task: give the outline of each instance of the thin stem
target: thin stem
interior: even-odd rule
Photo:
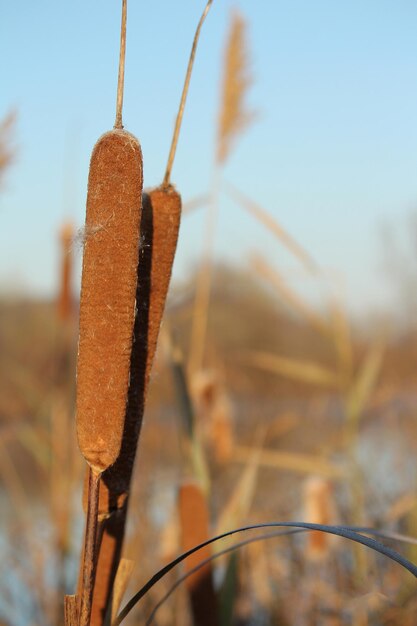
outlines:
[[[360,527],[326,525],[303,522],[271,522],[265,523],[255,524],[228,531],[210,539],[180,555],[162,568],[148,580],[146,584],[130,599],[118,616],[113,622],[111,626],[119,626],[124,619],[147,592],[162,578],[177,565],[189,556],[208,545],[235,534],[252,530],[270,528],[296,528],[308,530],[316,530],[345,538],[368,547],[398,563],[417,578],[417,566],[391,548],[377,541],[360,533],[373,534],[373,529]]]
[[[88,503],[83,563],[81,601],[79,626],[89,626],[90,622],[96,567],[96,541],[98,521],[99,493],[100,478],[102,474],[96,474],[90,467],[89,472],[88,497]]]
[[[124,84],[125,63],[126,41],[126,32],[127,10],[127,0],[122,0],[122,10],[121,29],[120,48],[119,63],[118,84],[117,91],[116,114],[114,129],[123,129],[122,116]]]
[[[77,595],[66,595],[64,599],[64,612],[65,626],[78,626],[78,616],[77,599]]]
[[[213,276],[213,264],[215,233],[219,210],[220,168],[215,164],[212,178],[210,203],[207,209],[206,221],[204,229],[205,247],[196,283],[193,307],[193,312],[191,328],[190,351],[188,361],[188,373],[192,374],[203,368],[208,327],[209,310]]]
[[[208,0],[206,6],[200,19],[196,30],[190,55],[186,75],[179,107],[178,111],[172,140],[162,187],[168,187],[170,183],[170,177],[177,146],[182,120],[192,72],[199,37],[202,26],[212,4],[213,0]]]
[[[154,607],[145,624],[145,626],[149,626],[153,621],[156,614],[159,609],[179,586],[191,576],[213,561],[219,558],[248,545],[262,540],[266,540],[272,538],[304,532],[304,529],[292,529],[285,531],[277,531],[273,533],[262,534],[262,535],[239,542],[230,547],[216,553],[201,561],[194,567],[180,576],[157,603]]]

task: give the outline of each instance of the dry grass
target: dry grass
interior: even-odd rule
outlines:
[[[63,232],[58,305],[36,321],[26,307],[24,319],[0,307],[1,335],[16,324],[3,365],[7,380],[26,401],[13,405],[1,400],[6,423],[1,429],[0,476],[14,514],[5,566],[6,613],[10,578],[19,579],[19,610],[25,611],[21,598],[29,599],[24,624],[58,624],[65,618],[66,626],[100,626],[114,622],[126,592],[136,591],[165,561],[216,533],[258,521],[302,518],[319,524],[350,523],[391,526],[391,541],[416,534],[416,486],[408,471],[415,457],[415,385],[401,386],[392,372],[391,353],[415,376],[409,345],[391,349],[386,335],[360,339],[331,292],[324,312],[316,309],[300,295],[286,277],[257,256],[253,273],[214,271],[211,250],[220,192],[224,189],[270,231],[314,281],[322,278],[319,266],[309,254],[268,212],[231,186],[220,183],[220,172],[237,138],[252,120],[244,101],[249,83],[244,20],[234,13],[227,46],[207,253],[202,271],[169,311],[164,335],[164,352],[154,363],[176,247],[182,203],[180,195],[168,184],[172,165],[170,158],[164,183],[142,198],[140,149],[136,140],[122,129],[123,62],[120,69],[115,130],[101,138],[92,158],[87,210],[78,371],[78,429],[82,453],[103,480],[85,489],[84,500],[88,515],[85,567],[76,596],[63,594],[75,590],[76,548],[71,540],[75,531],[73,503],[80,489],[80,468],[74,456],[73,399],[74,327],[68,231]],[[389,626],[411,626],[416,619],[415,584],[398,566],[339,540],[336,544],[315,530],[302,539],[298,534],[242,546],[238,557],[225,554],[196,571],[190,571],[213,553],[208,547],[185,562],[185,594],[168,599],[159,623],[174,626],[271,624]],[[143,625],[157,602],[178,581],[174,571],[142,598],[135,621]],[[148,390],[150,394],[139,457],[135,462]],[[7,151],[0,151],[0,172],[11,161]],[[28,340],[42,328],[42,339],[28,350]],[[22,361],[29,351],[33,366],[22,368]],[[406,544],[410,558],[415,559],[415,543]],[[33,498],[33,486],[41,483],[43,491]],[[30,415],[13,425],[12,417]],[[125,538],[129,500],[130,527]],[[32,507],[43,503],[40,516]],[[124,58],[123,27],[120,57]],[[126,1],[121,24],[126,23]]]
[[[248,67],[248,57],[245,30],[246,24],[239,12],[233,11],[225,54],[223,82],[220,113],[219,117],[217,159],[219,163],[224,163],[230,153],[232,145],[237,138],[247,127],[253,119],[253,113],[247,110],[244,102],[247,91],[251,83],[251,79]]]

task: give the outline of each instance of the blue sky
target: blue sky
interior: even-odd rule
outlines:
[[[256,121],[239,140],[225,168],[224,176],[270,211],[345,290],[349,308],[361,313],[388,301],[390,290],[381,268],[380,225],[406,230],[408,217],[417,207],[417,4],[411,0],[316,0],[300,0],[263,2],[216,0],[203,28],[172,177],[185,201],[208,190],[212,176],[224,46],[232,6],[238,7],[247,21],[253,85],[248,96],[248,105],[259,113]],[[89,158],[96,139],[114,123],[121,1],[75,0],[68,2],[15,0],[0,7],[0,38],[1,72],[0,117],[16,107],[18,116],[15,139],[18,155],[0,194],[0,291],[15,286],[39,294],[53,294],[56,282],[56,232],[63,219],[70,216],[79,228],[83,225]],[[143,2],[129,0],[124,118],[125,127],[139,137],[143,148],[145,186],[157,185],[162,178],[194,30],[205,1],[197,0]],[[227,197],[222,195],[216,238],[216,256],[246,266],[253,251],[261,251],[272,264],[292,278],[295,288],[313,294],[312,288],[277,242]],[[174,276],[180,280],[196,265],[203,246],[204,212],[200,210],[183,219]]]

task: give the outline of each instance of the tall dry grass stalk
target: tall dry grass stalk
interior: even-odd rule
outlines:
[[[245,98],[252,81],[249,69],[246,35],[246,23],[241,14],[235,10],[232,15],[224,59],[224,71],[223,76],[221,104],[218,128],[217,161],[221,164],[225,162],[230,153],[232,145],[253,120],[254,114],[246,108]]]
[[[72,251],[72,244],[74,236],[74,225],[70,222],[65,222],[61,228],[60,233],[60,273],[59,290],[57,304],[57,310],[59,319],[64,323],[70,320],[73,312],[72,279],[73,266]]]
[[[163,189],[170,186],[171,173],[177,147],[182,121],[192,73],[197,47],[201,31],[203,24],[212,4],[213,0],[208,0],[197,26],[193,41],[182,92],[180,103],[177,115],[170,149],[165,173],[162,185]]]
[[[237,138],[248,126],[253,117],[253,113],[246,108],[245,100],[251,81],[248,69],[248,59],[245,29],[245,21],[236,10],[232,15],[224,58],[224,70],[218,127],[217,142],[217,149],[212,178],[210,200],[208,208],[204,236],[205,246],[196,284],[194,300],[188,367],[189,374],[196,372],[203,368],[208,322],[212,277],[212,256],[219,201],[221,169],[230,153],[232,145]]]
[[[236,202],[250,214],[272,234],[276,237],[285,248],[312,274],[318,274],[319,270],[318,264],[307,250],[267,211],[256,202],[241,192],[232,184],[224,181],[223,186],[227,194]]]
[[[165,354],[171,370],[174,384],[175,394],[181,418],[182,431],[183,435],[180,440],[182,444],[182,449],[185,459],[186,472],[198,480],[205,493],[208,494],[210,490],[210,476],[201,434],[197,418],[197,413],[191,392],[189,379],[186,374],[183,354],[181,349],[176,341],[175,333],[167,331],[165,326],[164,341]]]
[[[0,122],[0,185],[1,185],[4,174],[6,170],[12,162],[15,156],[15,152],[11,145],[11,140],[12,134],[16,121],[16,112],[12,111]]]
[[[283,302],[295,311],[310,324],[312,328],[316,330],[326,338],[328,338],[331,331],[329,325],[323,317],[317,313],[290,287],[285,279],[276,269],[271,267],[260,255],[257,254],[252,256],[252,264],[255,270],[260,276],[264,278],[274,286],[281,297]]]

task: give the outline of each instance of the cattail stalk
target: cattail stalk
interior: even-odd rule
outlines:
[[[179,496],[179,504],[182,550],[184,552],[208,539],[210,535],[209,530],[209,514],[205,495],[196,483],[186,483],[180,487]],[[187,578],[186,585],[189,595],[191,608],[193,616],[193,622],[195,626],[216,626],[218,622],[217,600],[214,589],[212,565],[208,562],[204,567]],[[202,561],[211,557],[211,548],[207,546],[187,559],[184,564],[185,572],[189,572]]]
[[[64,620],[65,626],[79,626],[78,612],[78,608],[77,599],[76,595],[67,595],[64,599]]]
[[[201,29],[212,4],[213,0],[208,0],[202,15],[197,26],[190,55],[179,108],[176,120],[170,149],[165,173],[162,185],[163,189],[170,185],[170,177],[179,137],[185,106],[187,96],[198,43]]]
[[[170,183],[170,177],[177,144],[198,40],[202,25],[212,2],[209,0],[199,21],[193,43],[164,179],[162,185],[143,196],[143,210],[141,228],[141,247],[137,275],[137,291],[136,295],[137,309],[135,320],[133,345],[130,362],[130,381],[123,439],[119,458],[105,474],[101,487],[99,509],[101,520],[101,544],[93,602],[92,625],[101,626],[104,614],[115,609],[109,605],[124,536],[129,493],[138,439],[140,434],[145,401],[171,274],[178,236],[181,212],[181,198]],[[112,525],[117,522],[116,535]],[[116,126],[120,119],[116,115]]]
[[[92,612],[92,625],[97,626],[101,625],[108,606],[122,548],[130,487],[139,436],[141,428],[146,396],[170,279],[176,246],[181,210],[181,198],[171,186],[168,190],[157,189],[143,195],[143,204],[141,226],[141,245],[137,276],[137,291],[136,296],[137,308],[133,334],[134,338],[130,361],[130,381],[121,451],[115,463],[104,473],[100,491],[99,513],[101,520],[101,546],[97,569]]]
[[[248,70],[247,52],[245,34],[245,22],[239,13],[235,12],[232,16],[231,24],[225,52],[224,72],[218,130],[216,159],[213,168],[210,204],[208,208],[205,229],[205,248],[202,261],[196,282],[190,343],[191,347],[188,366],[189,374],[194,373],[203,367],[209,316],[209,307],[211,291],[214,238],[219,206],[219,198],[221,178],[221,169],[230,153],[233,141],[241,134],[253,118],[253,113],[247,110],[245,104],[245,96],[251,80]]]
[[[89,174],[80,309],[80,329],[77,371],[77,432],[79,447],[90,468],[89,473],[87,517],[80,594],[80,626],[90,626],[97,558],[99,547],[97,540],[100,480],[101,474],[117,460],[122,446],[128,397],[135,317],[143,177],[142,156],[138,139],[122,129],[122,110],[123,98],[127,0],[122,0],[122,24],[115,129],[104,134],[97,142],[91,158]]]
[[[99,495],[100,473],[95,473],[90,468],[89,475],[89,495],[84,550],[80,612],[79,626],[89,626],[90,622],[91,610],[95,576],[96,556],[95,550],[98,518],[98,505]]]

